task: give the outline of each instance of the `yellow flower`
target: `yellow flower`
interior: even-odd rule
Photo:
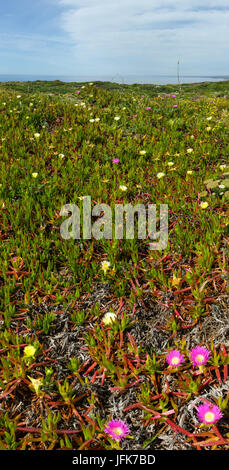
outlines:
[[[187,175],[192,175],[193,174],[193,170],[187,170]]]
[[[39,393],[40,387],[41,387],[43,382],[43,378],[38,378],[36,379],[29,376],[27,377],[30,379],[32,388],[34,389],[36,394],[38,395]]]
[[[109,269],[110,265],[110,262],[106,261],[104,261],[101,263],[101,267],[104,272],[105,275],[106,273]]]
[[[34,346],[30,345],[29,345],[25,347],[24,350],[24,355],[26,358],[33,357],[34,357],[36,352],[36,348]]]
[[[206,202],[201,202],[200,206],[202,210],[203,209],[206,209],[208,206],[209,205],[208,202],[204,201]]]
[[[145,155],[146,153],[146,151],[144,150],[142,150],[138,153],[141,155]]]
[[[162,172],[160,172],[157,174],[157,178],[160,179],[164,177],[166,175]]]
[[[103,317],[102,319],[104,324],[107,325],[109,325],[113,323],[117,318],[116,314],[112,312],[107,312]]]
[[[32,177],[35,178],[37,178],[38,174],[39,173],[35,172],[33,174],[32,172]]]

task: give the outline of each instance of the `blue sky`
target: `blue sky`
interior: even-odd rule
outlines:
[[[229,41],[229,0],[148,0],[10,0],[0,4],[0,74],[78,75],[99,75],[155,74],[176,75],[177,61],[180,60],[182,74],[195,75],[229,75],[228,59]]]

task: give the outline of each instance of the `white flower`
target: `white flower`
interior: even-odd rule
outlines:
[[[227,167],[226,164],[223,164],[219,166],[220,170],[223,170]]]
[[[120,116],[115,116],[114,119],[115,120],[117,121],[120,120]]]
[[[221,184],[217,186],[221,189],[224,189],[225,187],[225,185]]]
[[[96,122],[100,121],[100,118],[95,118],[95,120]]]
[[[145,155],[146,153],[146,151],[144,150],[142,150],[138,153],[141,155]]]
[[[33,174],[32,172],[32,177],[35,178],[37,178],[38,174],[39,173],[35,172]]]
[[[35,138],[39,138],[40,137],[40,133],[35,133],[34,136]]]
[[[207,118],[208,121],[212,120],[212,116],[210,116],[208,117]]]
[[[95,123],[95,119],[90,119],[89,122],[93,123],[94,121]]]
[[[113,312],[107,312],[103,317],[102,319],[104,324],[107,325],[112,324],[117,318],[116,314]]]
[[[187,174],[190,175],[194,174],[193,173],[193,170],[187,170]]]
[[[206,129],[206,131],[210,132],[211,128],[212,129],[209,125]]]
[[[107,274],[105,273],[109,270],[110,264],[110,262],[106,261],[104,261],[101,263],[101,267],[105,274]]]
[[[21,95],[17,95],[17,99],[21,98]]]
[[[65,156],[64,154],[60,153],[59,156],[62,160]]]
[[[121,191],[127,191],[128,187],[127,189],[127,186],[123,185],[120,185],[119,188]]]
[[[174,164],[175,163],[171,161],[166,164],[169,166],[173,166]]]
[[[93,84],[93,82],[90,82],[89,85],[92,86]]]
[[[157,174],[157,178],[160,179],[164,177],[166,175],[162,172],[160,172]]]
[[[192,153],[193,152],[193,148],[188,148],[187,151],[187,153]]]

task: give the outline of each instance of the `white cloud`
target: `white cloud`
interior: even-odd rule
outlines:
[[[219,0],[218,4],[211,0],[140,0],[58,0],[63,9],[60,19],[60,25],[71,39],[76,63],[75,72],[104,74],[105,73],[156,73],[175,74],[177,59],[180,58],[183,72],[205,74],[211,73],[218,74],[227,73],[226,66],[226,61],[228,50],[228,39],[229,7],[228,0]]]

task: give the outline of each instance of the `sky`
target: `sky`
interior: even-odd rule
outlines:
[[[180,72],[185,75],[229,75],[229,0],[60,0],[1,0],[0,7],[0,74],[24,74],[86,76],[115,75],[176,75],[178,59],[180,63]]]

